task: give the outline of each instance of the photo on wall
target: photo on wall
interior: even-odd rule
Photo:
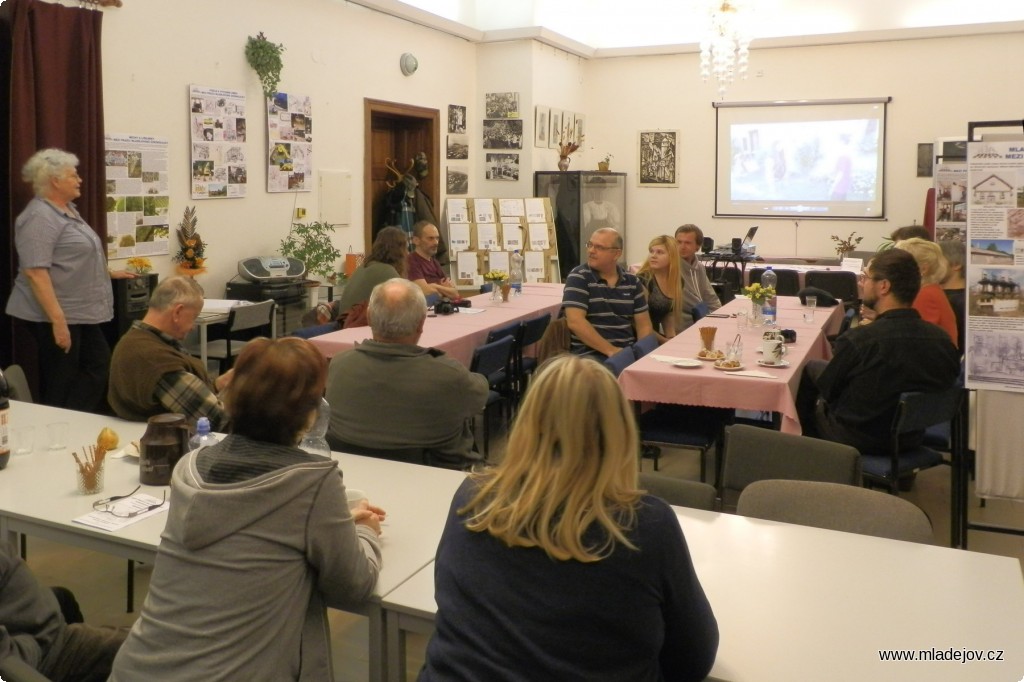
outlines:
[[[448,105],[448,125],[447,132],[453,134],[466,134],[467,110],[466,106],[456,105]]]
[[[535,139],[534,143],[535,147],[548,148],[549,119],[550,115],[550,108],[545,106],[535,106],[535,127],[534,129]]]
[[[469,158],[469,150],[468,135],[451,134],[447,136],[447,144],[446,159],[464,160]]]
[[[507,119],[520,118],[519,101],[519,93],[515,92],[508,92],[504,93],[485,93],[485,118],[492,119]]]
[[[639,161],[638,176],[640,187],[677,187],[677,157],[678,131],[640,131],[638,157]]]
[[[483,120],[483,149],[522,149],[523,125],[523,120],[502,120]]]
[[[557,149],[559,146],[559,138],[561,134],[563,115],[563,111],[559,109],[550,108],[549,124],[548,149]]]
[[[518,181],[519,177],[519,154],[505,153],[486,153],[485,174],[485,179],[489,180],[506,181]]]
[[[449,195],[467,195],[469,182],[468,168],[463,166],[448,166],[446,170],[447,171],[446,180],[446,193]]]

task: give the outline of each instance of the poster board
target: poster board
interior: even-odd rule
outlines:
[[[459,287],[480,287],[484,282],[483,275],[490,270],[509,272],[511,255],[516,248],[524,257],[524,282],[559,282],[557,243],[555,237],[554,216],[549,199],[530,197],[505,199],[479,198],[447,198],[445,208],[445,214],[454,280]]]

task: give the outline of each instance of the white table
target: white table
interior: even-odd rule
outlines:
[[[1016,559],[747,518],[723,513],[676,508],[698,574],[717,618],[721,637],[717,659],[709,679],[736,682],[811,680],[865,682],[921,680],[966,682],[1019,680],[1024,671],[1024,586],[1020,562]],[[404,636],[406,632],[432,633],[435,612],[433,566],[427,566],[383,599],[388,638],[389,680],[404,680]],[[1004,662],[880,662],[879,649],[951,649],[1003,650]]]
[[[32,454],[12,456],[9,466],[0,473],[0,538],[15,544],[19,533],[152,564],[166,520],[166,513],[148,518],[112,533],[73,523],[72,519],[90,512],[93,500],[129,492],[140,482],[137,458],[109,459],[106,463],[104,492],[86,497],[75,490],[75,466],[69,451],[46,451],[45,424],[60,421],[69,421],[69,446],[73,451],[93,442],[104,425],[115,429],[123,442],[140,439],[146,424],[15,401],[11,402],[11,424],[36,426],[38,446]],[[373,596],[360,613],[370,618],[370,659],[372,680],[384,679],[384,623],[379,600],[433,561],[453,494],[465,478],[461,472],[345,454],[335,453],[347,485],[365,491],[369,499],[389,513],[382,534],[383,564]],[[142,486],[141,491],[160,497],[165,487]]]

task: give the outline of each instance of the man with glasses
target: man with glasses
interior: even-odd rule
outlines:
[[[833,358],[829,361],[812,361],[806,366],[797,398],[797,406],[804,434],[851,445],[863,453],[887,450],[890,429],[901,393],[909,391],[940,391],[953,385],[959,373],[959,354],[946,331],[922,319],[912,305],[920,286],[920,273],[914,257],[907,251],[892,249],[877,254],[860,275],[861,299],[878,314],[872,323],[851,329],[836,340]],[[921,441],[919,434],[900,444],[902,448],[915,447]]]
[[[625,271],[618,263],[622,250],[622,238],[614,228],[603,228],[594,232],[586,244],[587,262],[573,269],[566,279],[562,305],[572,337],[570,351],[576,354],[592,356],[600,360],[613,355],[641,338],[653,333],[643,286],[636,276]]]

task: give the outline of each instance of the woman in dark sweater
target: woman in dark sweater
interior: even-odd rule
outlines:
[[[613,377],[600,363],[564,354],[547,363],[532,384],[510,437],[506,457],[497,468],[471,476],[456,494],[438,550],[435,568],[436,632],[429,645],[420,682],[436,680],[683,681],[704,679],[713,665],[718,644],[717,623],[697,577],[675,513],[665,502],[637,490],[636,445],[637,433],[631,409]]]

